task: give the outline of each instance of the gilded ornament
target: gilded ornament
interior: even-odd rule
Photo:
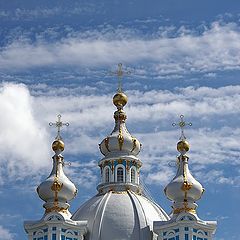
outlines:
[[[66,208],[60,207],[58,206],[54,206],[50,208],[46,208],[45,213],[55,212],[59,212],[68,213],[68,207]]]
[[[120,126],[119,131],[118,139],[119,147],[119,148],[121,152],[123,146],[124,140],[122,133],[122,130]]]
[[[187,212],[195,214],[196,212],[197,211],[193,208],[190,208],[186,206],[182,207],[184,208],[174,208],[173,211],[174,214],[178,214],[182,212]]]
[[[177,145],[177,150],[181,153],[185,153],[189,151],[190,147],[189,143],[185,140],[182,140],[178,142]]]
[[[133,152],[134,151],[137,145],[137,143],[136,145],[137,141],[136,138],[132,138],[133,146],[132,150],[130,151]]]
[[[62,140],[58,139],[59,140],[55,140],[52,144],[52,149],[54,152],[61,151],[61,152],[64,151],[64,142]]]
[[[128,165],[130,165],[130,161],[128,160],[126,160],[126,170],[129,171],[130,170],[130,166]]]
[[[111,168],[113,174],[114,171],[114,161],[112,159],[112,161],[111,164],[112,162]]]
[[[108,137],[104,139],[105,146],[108,151],[110,152],[109,147],[109,138]]]
[[[62,189],[63,185],[63,183],[59,182],[58,179],[55,179],[51,187],[51,190],[54,191],[58,192]]]
[[[122,164],[124,160],[120,158],[120,159],[117,160],[118,164]]]
[[[122,109],[118,109],[118,110],[114,112],[114,117],[115,121],[126,122],[124,121],[128,118],[127,117],[125,113]]]
[[[121,108],[125,106],[127,103],[128,99],[126,95],[122,92],[119,92],[115,94],[113,98],[113,103],[117,108]]]
[[[184,191],[189,191],[192,187],[193,184],[189,183],[186,181],[184,181],[184,182],[181,189]]]
[[[137,194],[141,195],[141,189],[139,188],[137,188]]]

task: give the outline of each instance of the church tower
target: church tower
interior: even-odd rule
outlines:
[[[124,110],[129,98],[123,91],[121,85],[121,78],[124,73],[119,63],[117,74],[119,81],[118,91],[113,97],[113,103],[116,109],[113,115],[114,119],[114,127],[112,132],[99,143],[100,152],[104,155],[98,162],[101,175],[101,179],[97,189],[97,193],[87,201],[72,215],[69,211],[69,201],[75,197],[77,190],[75,186],[64,173],[64,159],[62,155],[64,148],[64,143],[60,135],[60,128],[69,123],[62,123],[60,114],[56,123],[50,123],[58,128],[57,136],[51,146],[54,152],[53,161],[53,167],[49,177],[38,186],[37,191],[39,196],[44,202],[45,213],[40,220],[24,222],[24,226],[30,240],[212,240],[216,227],[216,222],[210,221],[204,221],[199,218],[196,211],[197,206],[196,201],[200,199],[204,190],[202,186],[191,174],[188,167],[189,158],[186,154],[189,150],[189,145],[184,134],[183,129],[187,124],[181,115],[181,121],[177,125],[181,126],[182,134],[176,148],[180,154],[177,159],[178,170],[176,175],[170,183],[165,187],[165,194],[173,203],[173,210],[170,216],[145,193],[140,181],[142,163],[139,157],[141,146],[140,142],[130,134],[126,125],[127,115]]]
[[[142,163],[138,155],[141,149],[141,145],[137,138],[133,137],[128,130],[126,125],[127,115],[124,110],[124,108],[128,101],[128,97],[123,91],[121,85],[121,78],[124,73],[120,63],[116,74],[119,78],[119,84],[117,92],[113,97],[113,103],[116,108],[114,115],[114,127],[112,132],[106,137],[102,141],[99,145],[100,150],[104,157],[98,163],[101,174],[101,181],[97,187],[98,193],[85,203],[73,214],[72,219],[76,221],[87,220],[87,225],[88,231],[84,240],[152,240],[155,235],[153,231],[153,221],[164,221],[169,220],[169,217],[161,207],[145,195],[140,182],[140,171]]]
[[[204,221],[199,218],[196,211],[197,207],[196,201],[200,199],[204,191],[204,189],[200,183],[194,178],[189,170],[188,165],[189,157],[185,154],[189,151],[190,147],[189,143],[187,141],[183,130],[186,125],[191,125],[191,123],[185,123],[183,115],[180,115],[181,121],[177,124],[174,123],[173,125],[178,125],[181,129],[181,135],[180,140],[177,144],[177,149],[180,154],[177,159],[177,164],[178,168],[176,176],[173,179],[164,189],[165,194],[173,203],[172,208],[172,212],[170,216],[170,220],[164,221],[154,222],[154,231],[158,236],[157,240],[212,240],[214,232],[215,232],[217,223],[214,221]]]
[[[45,202],[43,206],[45,210],[43,217],[37,221],[26,221],[24,224],[24,228],[28,235],[28,240],[82,240],[83,236],[86,232],[86,221],[75,221],[71,220],[71,214],[68,210],[70,206],[68,202],[74,198],[77,194],[77,190],[74,184],[68,179],[63,170],[64,164],[64,158],[61,153],[64,151],[64,143],[60,135],[60,128],[64,125],[70,125],[67,123],[61,123],[61,115],[58,115],[58,121],[48,124],[51,126],[53,125],[57,127],[58,131],[57,136],[52,144],[52,149],[55,153],[53,157],[53,165],[52,170],[48,178],[40,184],[37,188],[37,192],[40,198]]]

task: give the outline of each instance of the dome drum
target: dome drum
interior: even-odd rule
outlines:
[[[102,184],[107,183],[105,184],[114,183],[126,183],[139,184],[139,173],[141,165],[141,163],[138,159],[138,161],[135,160],[131,161],[127,159],[119,159],[115,160],[106,160],[102,162],[101,162],[100,166],[101,170]]]
[[[131,191],[135,193],[140,194],[142,193],[142,189],[138,184],[130,183],[131,182],[125,183],[117,183],[111,182],[109,183],[103,183],[98,185],[97,189],[99,193],[100,194],[104,194],[111,191],[117,193],[121,194],[119,193],[126,191]]]
[[[136,157],[132,158],[128,156],[123,156],[123,158],[116,159],[116,158],[105,158],[100,161],[99,162],[99,166],[103,171],[103,169],[105,166],[109,166],[112,170],[113,171],[115,167],[119,164],[123,164],[127,169],[128,170],[133,166],[137,167],[135,168],[140,168],[142,166],[142,162],[138,159]]]

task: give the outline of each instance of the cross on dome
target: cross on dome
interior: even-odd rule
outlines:
[[[121,93],[122,91],[122,79],[123,75],[128,75],[132,72],[128,71],[124,71],[122,67],[123,66],[122,63],[119,63],[118,66],[118,70],[114,72],[110,72],[112,73],[110,74],[117,75],[118,79],[118,87],[117,91]]]
[[[63,117],[59,114],[58,116],[57,114],[57,118],[58,118],[56,122],[55,123],[51,122],[50,121],[49,126],[55,126],[57,129],[57,135],[55,139],[58,140],[62,139],[61,138],[60,132],[62,127],[65,126],[69,126],[69,123],[68,122],[64,123],[61,121],[61,117]]]
[[[184,127],[188,126],[192,126],[192,124],[190,121],[189,123],[184,121],[184,115],[180,115],[180,122],[176,123],[172,123],[172,126],[179,126],[181,130],[181,135],[179,139],[181,140],[185,140],[186,138],[184,134]]]

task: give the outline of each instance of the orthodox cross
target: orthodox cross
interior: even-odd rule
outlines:
[[[55,126],[57,129],[57,134],[56,139],[59,139],[57,140],[61,139],[61,137],[60,132],[62,127],[65,126],[69,126],[69,125],[68,121],[67,123],[63,123],[61,120],[61,115],[59,115],[61,114],[57,115],[57,119],[58,118],[56,122],[54,123],[50,122],[49,125],[50,126]]]
[[[176,123],[172,123],[172,126],[179,126],[181,130],[181,135],[179,139],[182,140],[186,139],[185,135],[184,134],[184,127],[187,126],[192,126],[192,123],[190,122],[188,123],[184,121],[184,115],[180,115],[180,122]]]
[[[119,63],[118,66],[118,70],[115,72],[111,72],[111,74],[116,75],[117,75],[118,79],[118,87],[117,91],[120,92],[122,92],[122,79],[123,75],[128,75],[132,72],[128,71],[124,71],[122,68],[122,63]]]

